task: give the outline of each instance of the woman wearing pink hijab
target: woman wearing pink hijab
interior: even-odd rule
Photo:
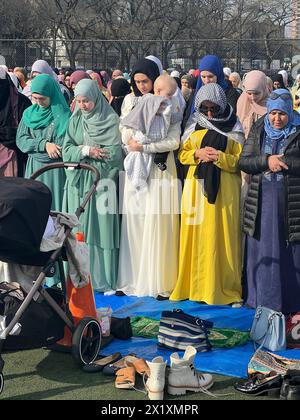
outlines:
[[[267,113],[266,102],[269,95],[268,82],[266,75],[262,72],[258,70],[254,70],[247,73],[243,83],[244,85],[244,91],[238,100],[237,105],[237,114],[243,127],[246,140],[254,122]]]
[[[250,132],[252,126],[256,121],[267,113],[266,102],[270,93],[267,76],[262,72],[258,70],[254,70],[247,73],[243,83],[244,87],[244,91],[239,98],[237,104],[237,115],[243,127],[246,141]],[[250,178],[246,173],[242,172],[241,203],[241,212],[243,212],[245,200],[247,195]],[[242,249],[244,253],[245,238],[243,235]]]
[[[111,99],[110,98],[110,95],[108,89],[106,89],[103,85],[102,80],[99,74],[95,72],[92,72],[90,75],[91,79],[96,81],[100,90],[107,100]]]

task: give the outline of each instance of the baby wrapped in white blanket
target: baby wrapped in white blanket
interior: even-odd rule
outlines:
[[[133,139],[144,145],[161,141],[166,138],[170,125],[182,120],[182,113],[176,99],[171,96],[176,92],[177,86],[175,80],[168,76],[160,76],[155,83],[155,95],[150,93],[145,95],[140,98],[137,104],[129,114],[122,119],[121,125],[134,130]],[[147,181],[150,173],[154,158],[153,153],[147,153],[147,149],[145,146],[143,152],[131,151],[126,147],[127,155],[124,161],[124,167],[128,177],[131,182],[136,189],[142,189],[147,187]],[[163,89],[159,91],[159,86],[163,83]]]

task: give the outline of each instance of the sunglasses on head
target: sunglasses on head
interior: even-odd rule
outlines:
[[[279,98],[285,99],[292,100],[292,97],[290,93],[288,92],[284,93],[286,92],[280,94],[275,92],[271,92],[270,96],[268,97],[272,100],[275,100]]]
[[[208,112],[212,112],[215,116],[216,115],[220,114],[221,108],[219,105],[209,106],[208,106],[201,104],[199,108],[200,113],[202,113],[207,116]]]

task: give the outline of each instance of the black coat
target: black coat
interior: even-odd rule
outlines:
[[[259,208],[261,201],[261,185],[263,172],[268,171],[268,156],[261,151],[264,132],[264,117],[261,117],[253,126],[243,149],[239,164],[240,169],[246,173],[251,175],[249,188],[244,208],[243,231],[250,236],[259,238],[259,233],[260,221],[258,220]],[[289,137],[284,150],[284,156],[282,159],[290,169],[283,171],[285,182],[286,204],[286,240],[290,242],[300,241],[300,126],[297,131]]]

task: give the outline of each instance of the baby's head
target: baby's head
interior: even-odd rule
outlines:
[[[157,96],[161,96],[166,97],[171,100],[172,96],[176,93],[177,88],[177,84],[174,78],[173,78],[167,74],[163,74],[156,79],[154,85],[154,95]]]

